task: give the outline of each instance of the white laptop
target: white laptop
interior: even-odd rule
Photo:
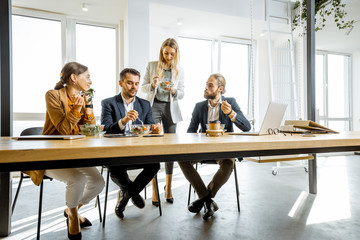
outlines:
[[[283,104],[272,102],[270,102],[265,115],[259,132],[248,132],[234,133],[230,133],[228,134],[239,135],[251,135],[255,136],[260,135],[268,135],[268,129],[275,129],[275,128],[279,129],[287,107],[287,104]]]
[[[24,136],[18,136],[12,137],[12,139],[19,140],[72,140],[77,139],[84,138],[87,136],[83,135],[28,135]]]

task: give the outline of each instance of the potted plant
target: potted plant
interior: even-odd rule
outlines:
[[[345,29],[353,27],[354,20],[345,21],[346,13],[345,8],[346,4],[342,3],[342,0],[315,0],[315,31],[322,30],[325,26],[326,21],[326,17],[333,14],[334,18],[334,22],[335,22],[338,29]],[[296,1],[294,7],[296,13],[293,19],[293,31],[300,26],[304,26],[306,31],[307,9],[307,0],[303,0],[301,1]]]

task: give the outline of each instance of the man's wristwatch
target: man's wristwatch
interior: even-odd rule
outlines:
[[[231,110],[230,113],[226,114],[229,116],[232,114],[233,110]]]
[[[87,104],[86,103],[85,108],[93,108],[93,104]]]

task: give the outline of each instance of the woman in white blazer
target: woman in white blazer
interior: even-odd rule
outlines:
[[[184,74],[183,69],[179,67],[179,62],[180,54],[178,45],[175,39],[167,38],[163,43],[160,49],[159,61],[149,62],[141,89],[147,94],[146,100],[150,101],[152,106],[153,120],[157,123],[162,121],[163,125],[164,133],[176,133],[176,124],[182,120],[182,118],[179,105],[178,100],[183,98],[184,94]],[[173,167],[174,162],[166,162],[165,165],[166,178],[165,195],[167,202],[172,203],[174,201],[171,190],[171,186]],[[157,198],[155,183],[154,178],[152,182],[153,188],[153,194],[152,201],[153,205],[158,206],[159,202]]]

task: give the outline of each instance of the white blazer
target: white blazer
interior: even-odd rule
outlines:
[[[170,99],[170,110],[171,116],[173,123],[177,123],[181,121],[182,121],[182,117],[179,105],[178,100],[183,98],[184,94],[184,72],[182,68],[179,68],[179,75],[178,79],[172,79],[173,82],[177,92],[176,96],[172,96],[172,95],[169,91]],[[152,88],[153,79],[157,74],[157,67],[158,61],[153,61],[155,62],[149,62],[146,70],[146,74],[145,74],[143,83],[141,87],[142,92],[147,93],[146,98],[151,104],[152,107],[154,100],[157,91],[158,85],[158,83],[155,87],[155,89]]]

